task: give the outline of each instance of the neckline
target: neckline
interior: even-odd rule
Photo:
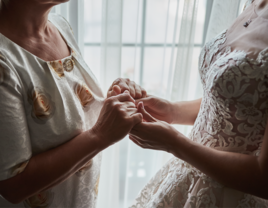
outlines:
[[[260,16],[258,14],[256,11],[256,6],[257,0],[255,0],[251,3],[253,4],[253,8],[254,14],[255,14],[257,18],[264,19],[262,20],[268,21],[268,19]]]
[[[61,59],[49,61],[46,61],[39,57],[35,55],[29,51],[19,45],[4,35],[0,32],[0,36],[4,37],[6,39],[11,43],[18,47],[22,50],[28,54],[32,56],[36,59],[44,63],[56,62],[56,61],[63,60],[65,59],[73,56],[73,50],[69,43],[63,35],[58,27],[54,24],[53,23],[52,21],[48,19],[48,20],[52,25],[56,27],[57,30],[61,36],[68,47],[69,51],[70,51],[70,55]]]

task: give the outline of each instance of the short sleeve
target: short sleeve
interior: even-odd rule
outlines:
[[[1,54],[0,59],[0,181],[10,178],[23,171],[32,155],[30,139],[27,123],[24,106],[22,92],[22,87],[16,72],[8,62],[4,58]]]

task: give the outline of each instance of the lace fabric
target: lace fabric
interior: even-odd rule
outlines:
[[[253,28],[265,26],[265,20],[257,16],[254,9],[254,3],[236,20],[232,27],[220,34],[205,45],[200,55],[199,65],[199,69],[204,92],[202,101],[199,113],[189,137],[194,141],[206,146],[223,151],[234,152],[258,156],[260,152],[268,117],[268,45],[264,43],[266,39],[264,30],[255,33]],[[134,204],[131,208],[155,207],[160,208],[185,207],[268,207],[268,201],[266,200],[225,187],[190,165],[174,157],[156,174],[140,193]],[[252,13],[254,18],[249,28],[243,28],[243,23]],[[244,34],[240,34],[242,29],[245,30]],[[249,39],[254,40],[247,44]]]

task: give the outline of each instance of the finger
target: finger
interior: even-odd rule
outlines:
[[[135,86],[135,82],[131,81],[127,84],[129,85],[129,91],[132,97],[135,98],[136,97]]]
[[[121,93],[122,93],[126,90],[130,91],[128,90],[130,90],[128,85],[127,80],[123,79],[119,79],[121,80],[116,84],[121,88]]]
[[[117,95],[121,93],[121,89],[120,86],[116,85],[114,85],[112,89],[113,89],[113,90]]]
[[[158,121],[145,110],[143,102],[140,102],[137,107],[139,112],[143,115],[143,119],[147,121],[148,122],[154,122]]]
[[[138,110],[135,108],[128,108],[127,107],[126,112],[131,116],[134,114],[138,113]]]
[[[141,113],[135,113],[137,114],[133,114],[131,117],[133,123],[133,127],[134,126],[142,122],[143,117]]]
[[[135,97],[133,98],[138,99],[140,99],[142,96],[142,90],[141,92],[142,88],[138,85],[136,84],[134,85],[135,91]]]
[[[139,99],[136,99],[135,102],[136,106],[137,106],[139,102],[143,102],[144,106],[146,106],[150,105],[150,103],[152,100],[152,96],[148,96],[150,97],[143,97]]]
[[[132,135],[129,135],[129,139],[139,146],[146,149],[158,150],[160,150],[153,145],[151,145],[148,143],[143,141],[136,137]]]
[[[135,101],[131,96],[128,91],[125,91],[125,92],[116,96],[118,100],[118,101],[123,102],[129,101],[135,103]]]
[[[117,78],[112,84],[108,90],[108,91],[112,91],[112,89],[114,85],[118,85],[121,81],[121,78]]]
[[[136,107],[134,103],[132,102],[127,101],[123,103],[123,106],[127,108],[135,108],[136,110]]]
[[[108,98],[112,96],[115,96],[121,93],[121,89],[118,85],[114,85],[112,88],[112,91],[108,91],[107,96]]]
[[[147,95],[147,91],[143,88],[141,86],[142,98],[144,98],[149,97]]]
[[[141,143],[138,142],[134,137],[130,136],[129,137],[129,138],[132,142],[141,147],[144,148]]]

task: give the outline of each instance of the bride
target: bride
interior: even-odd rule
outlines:
[[[132,208],[150,208],[155,207],[159,208],[196,207],[268,207],[268,98],[268,0],[256,0],[251,2],[250,6],[240,15],[229,29],[223,32],[205,45],[201,53],[199,67],[204,93],[203,98],[196,101],[172,103],[166,100],[151,96],[136,101],[139,110],[143,115],[145,122],[139,124],[132,129],[130,139],[135,143],[143,148],[167,151],[175,156],[152,178],[139,194]],[[193,125],[192,131],[188,139],[167,123]]]

